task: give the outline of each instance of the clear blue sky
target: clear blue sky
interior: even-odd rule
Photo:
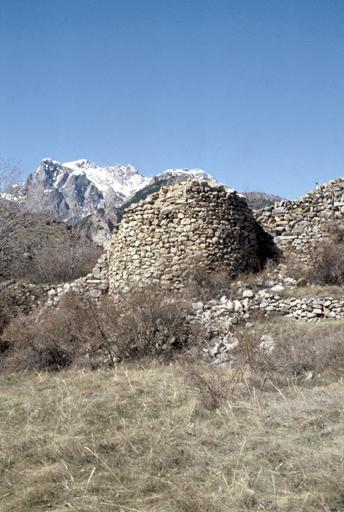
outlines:
[[[41,158],[48,156],[63,161],[86,157],[101,165],[117,162],[134,164],[147,175],[172,167],[200,167],[239,190],[259,190],[294,197],[311,190],[315,184],[344,174],[344,0],[0,0],[0,156],[20,164],[24,176],[36,168]]]

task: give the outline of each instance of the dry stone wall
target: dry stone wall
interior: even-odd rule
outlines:
[[[55,286],[44,284],[35,284],[23,281],[17,281],[13,280],[0,282],[0,331],[4,328],[5,323],[1,320],[10,316],[13,320],[16,316],[27,315],[39,311],[39,317],[43,316],[47,308],[58,307],[59,303],[66,293],[70,293],[97,301],[108,292],[108,274],[107,255],[105,252],[99,259],[95,267],[91,273],[86,276],[67,283],[61,283]]]
[[[7,281],[0,282],[0,295],[1,299],[0,304],[0,317],[6,314],[6,309],[11,308],[14,317],[15,316],[23,314],[28,315],[35,309],[44,305],[47,301],[49,286],[45,285],[40,285],[22,281],[9,280]]]
[[[313,191],[297,201],[282,201],[274,206],[265,208],[256,212],[256,217],[259,223],[272,235],[277,246],[285,253],[296,253],[303,261],[307,262],[313,247],[328,237],[329,232],[328,227],[333,224],[344,221],[344,179],[340,178],[320,186]]]
[[[167,288],[180,288],[184,285],[191,267],[197,265],[211,269],[225,265],[233,275],[249,270],[257,270],[267,255],[267,248],[271,249],[268,238],[255,220],[244,198],[235,192],[206,181],[197,182],[191,180],[168,188],[164,187],[141,202],[127,209],[117,232],[113,238],[109,254],[109,278],[110,292],[129,289],[133,287],[157,284]]]
[[[218,327],[227,329],[245,320],[246,321],[258,313],[268,317],[278,316],[292,318],[309,322],[314,322],[325,319],[330,320],[344,320],[344,297],[325,296],[321,297],[297,297],[281,298],[279,295],[267,294],[266,295],[234,300],[223,297],[217,300],[213,300],[205,304],[198,302],[193,304],[195,315],[203,324],[213,329],[218,323]]]

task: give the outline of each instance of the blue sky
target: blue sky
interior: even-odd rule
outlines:
[[[344,174],[344,0],[0,0],[0,156],[19,164],[24,176],[36,168],[41,158],[49,156],[61,161],[87,158],[103,166],[116,162],[133,164],[147,175],[172,167],[202,167],[222,181],[242,191],[254,190],[270,192],[293,198],[311,190],[316,184]]]

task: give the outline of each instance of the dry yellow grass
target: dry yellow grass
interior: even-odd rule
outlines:
[[[279,294],[282,297],[289,298],[289,297],[293,298],[320,297],[324,297],[329,296],[337,298],[342,298],[344,295],[344,287],[342,286],[329,285],[325,286],[311,285],[311,286],[287,288]]]
[[[344,384],[340,377],[321,383],[290,384],[280,389],[268,382],[260,389],[250,385],[248,377],[228,369],[217,370],[201,365],[189,367],[175,363],[169,366],[154,365],[143,368],[129,366],[107,371],[70,371],[58,374],[12,375],[0,377],[0,511],[5,512],[61,511],[96,512],[207,512],[266,511],[338,512],[344,510],[344,424],[343,420]],[[214,407],[207,385],[217,393],[218,402]],[[197,384],[193,372],[201,378]]]

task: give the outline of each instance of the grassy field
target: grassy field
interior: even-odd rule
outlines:
[[[318,297],[325,297],[330,296],[336,298],[342,298],[344,294],[344,290],[343,286],[320,286],[312,285],[314,286],[299,287],[287,288],[280,293],[279,295],[284,298],[295,298]]]
[[[0,379],[0,512],[62,511],[97,512],[162,512],[276,511],[335,512],[344,511],[344,424],[343,420],[344,382],[340,374],[305,382],[286,381],[281,387],[268,380],[255,381],[247,372],[225,369],[217,370],[205,365],[176,363],[169,365],[148,364],[142,368],[132,365],[105,371],[70,370],[59,374],[3,375]]]

